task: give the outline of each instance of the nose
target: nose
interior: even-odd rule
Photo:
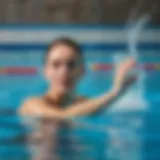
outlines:
[[[63,65],[63,67],[61,69],[61,74],[66,77],[68,77],[70,72],[71,72],[68,66],[67,65]]]

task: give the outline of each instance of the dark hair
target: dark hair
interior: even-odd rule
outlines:
[[[49,53],[53,48],[59,45],[65,45],[70,47],[74,49],[72,50],[75,50],[76,53],[80,55],[82,54],[82,50],[79,44],[75,41],[70,38],[65,37],[61,37],[57,39],[52,41],[48,48],[47,49],[45,56],[45,60],[46,62]]]

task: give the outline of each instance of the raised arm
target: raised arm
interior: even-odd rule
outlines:
[[[42,117],[40,116],[45,117],[62,118],[62,119],[75,117],[85,115],[90,114],[97,111],[98,110],[108,106],[110,102],[111,102],[116,98],[122,93],[123,89],[131,83],[134,77],[126,78],[126,76],[134,66],[135,65],[135,61],[132,59],[128,59],[121,63],[117,69],[115,77],[114,82],[113,88],[107,93],[97,98],[90,100],[85,101],[78,104],[74,104],[69,106],[64,109],[56,109],[60,107],[56,106],[52,106],[48,104],[46,104],[43,100],[33,99],[27,101],[21,109],[20,111],[22,114],[27,112],[28,114],[32,114]]]

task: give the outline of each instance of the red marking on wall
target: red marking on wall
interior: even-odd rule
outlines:
[[[93,64],[91,67],[92,70],[97,71],[108,71],[113,69],[113,65],[111,64]]]
[[[95,64],[91,64],[89,68],[94,71],[111,71],[114,67],[115,65],[114,64],[110,64],[104,63],[106,64],[101,63],[103,64],[93,63]],[[137,67],[137,68],[148,71],[159,71],[160,69],[160,63],[144,63],[146,64],[142,64],[138,66]]]
[[[8,75],[36,75],[38,73],[38,69],[34,67],[3,67],[5,68],[0,68],[0,75],[5,75],[3,74]]]

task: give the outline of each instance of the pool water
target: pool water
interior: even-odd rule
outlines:
[[[92,116],[84,117],[74,120],[74,123],[84,124],[79,127],[75,127],[74,129],[62,130],[63,136],[77,137],[78,141],[75,145],[76,148],[79,144],[83,149],[74,151],[67,147],[59,153],[62,159],[104,160],[156,160],[160,159],[159,153],[160,149],[160,127],[159,123],[160,109],[159,107],[160,103],[160,56],[159,51],[149,50],[151,51],[142,50],[139,55],[140,69],[143,76],[129,91],[133,91],[132,98],[130,98],[128,92],[122,97],[123,101],[116,101],[113,106],[98,113]],[[37,72],[32,72],[28,71],[25,75],[17,71],[6,74],[0,74],[0,139],[0,160],[26,160],[30,159],[30,151],[25,140],[25,136],[28,131],[26,127],[22,125],[20,118],[17,114],[16,111],[26,97],[43,94],[47,88],[47,85],[42,74],[42,64],[43,50],[24,50],[3,51],[0,55],[0,67],[6,68],[11,65],[16,68],[21,67],[27,68],[30,67],[35,68]],[[127,55],[127,51],[123,50],[118,52],[114,52],[109,50],[86,50],[84,56],[86,63],[86,74],[78,86],[77,93],[85,95],[89,97],[94,97],[101,94],[110,89],[114,74],[114,68],[117,58],[122,59]]]

